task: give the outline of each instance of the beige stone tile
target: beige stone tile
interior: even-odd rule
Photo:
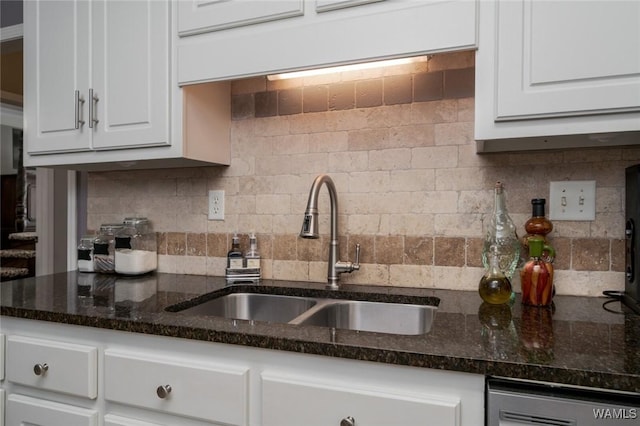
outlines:
[[[287,135],[277,136],[277,142],[273,146],[273,155],[303,154],[309,152],[309,142],[306,135],[295,134],[297,135]]]
[[[458,113],[457,120],[459,122],[474,122],[475,118],[475,98],[471,97],[469,98],[465,98],[457,99],[457,109]]]
[[[452,266],[461,267],[465,265],[466,249],[466,242],[464,238],[458,237],[434,237],[434,265],[439,266]]]
[[[225,257],[206,257],[206,275],[213,276],[224,276],[227,263],[226,255]]]
[[[206,236],[206,246],[207,250],[206,255],[209,257],[225,257],[229,250],[231,246],[230,241],[226,233],[207,233]]]
[[[377,150],[394,147],[393,143],[390,140],[388,128],[377,128],[373,129],[370,128],[366,129],[348,131],[348,149],[351,151],[362,151]]]
[[[265,194],[263,195],[257,195],[255,198],[256,212],[259,214],[288,214],[291,210],[291,200],[289,194]]]
[[[434,233],[434,214],[398,214],[382,215],[383,220],[387,215],[387,222],[388,224],[386,229],[381,227],[381,232],[392,235],[423,236],[432,236]]]
[[[390,181],[388,187],[390,191],[407,191],[411,192],[418,191],[431,191],[435,189],[435,170],[411,169],[409,170],[394,170],[389,172]],[[385,191],[384,187],[375,190],[378,191]]]
[[[207,252],[207,233],[187,233],[186,238],[186,249],[185,254],[188,256],[206,256]]]
[[[475,51],[465,51],[461,52],[448,52],[431,56],[428,62],[429,66],[428,67],[430,72],[441,70],[454,69],[466,68],[475,66]]]
[[[381,233],[380,227],[381,223],[380,215],[370,214],[366,214],[360,215],[356,214],[352,214],[347,217],[347,230],[349,234],[366,235],[373,235]]]
[[[309,152],[344,152],[348,150],[348,131],[336,131],[334,132],[330,132],[314,133],[307,136],[309,148]]]
[[[231,81],[231,93],[234,95],[261,92],[266,90],[266,85],[267,80],[265,76],[258,77],[254,77],[236,80]]]
[[[404,244],[404,238],[400,236],[375,236],[374,242],[375,258],[376,263],[389,265],[394,264],[403,264]]]
[[[393,286],[402,287],[429,288],[433,287],[432,266],[416,265],[389,265],[389,284]]]
[[[593,271],[558,271],[554,275],[554,286],[558,295],[571,295],[595,297],[602,296],[602,292],[606,290],[623,291],[625,281],[623,272]]]
[[[401,147],[414,147],[433,146],[435,143],[435,128],[433,124],[412,124],[410,125],[390,127],[389,140],[392,146]]]
[[[599,238],[624,238],[624,233],[626,218],[623,212],[613,212],[611,213],[596,213],[596,221],[592,223],[589,236]]]
[[[484,241],[483,238],[467,238],[466,245],[466,266],[470,267],[474,267],[483,268],[482,259],[482,253]]]
[[[457,121],[458,117],[457,109],[458,105],[456,100],[444,100],[440,101],[424,102],[411,104],[411,122],[415,124],[432,123],[452,123]]]
[[[348,151],[346,152],[336,152],[329,153],[328,162],[328,172],[359,172],[368,170],[369,160],[369,155],[367,151]]]
[[[389,265],[377,264],[361,264],[360,271],[355,271],[350,274],[343,274],[341,277],[341,282],[350,284],[373,285],[389,285],[389,280],[390,274],[389,269]]]
[[[413,148],[411,151],[411,168],[416,169],[444,168],[449,169],[455,168],[457,166],[458,158],[458,150],[456,146],[442,146],[440,147],[427,147]]]
[[[435,288],[440,288],[456,290],[474,291],[477,292],[479,282],[485,272],[483,268],[462,267],[440,266],[433,266],[433,280]],[[480,296],[478,296],[478,301],[481,301]]]
[[[479,237],[483,235],[483,229],[481,215],[465,214],[438,214],[435,216],[434,227],[434,234],[440,236],[454,236]]]
[[[203,256],[183,256],[181,260],[176,263],[176,272],[174,272],[178,274],[195,275],[206,275],[207,271],[207,258]]]
[[[406,265],[433,265],[433,260],[434,249],[433,246],[433,238],[429,237],[411,236],[405,236],[404,241],[404,252],[403,263]]]
[[[184,256],[162,255],[158,255],[158,272],[165,273],[176,273],[176,266],[178,259],[182,259]]]
[[[365,128],[371,129],[386,128],[409,125],[412,123],[412,109],[411,104],[387,106],[376,108],[368,108],[364,110],[367,118],[367,120]]]
[[[274,260],[297,260],[297,236],[293,235],[274,235],[273,246],[273,256]]]
[[[283,280],[296,280],[307,281],[309,276],[309,262],[289,260],[273,260],[273,272],[272,274],[274,279]]]
[[[410,168],[411,164],[412,154],[411,149],[407,148],[399,148],[397,149],[387,149],[372,151],[369,152],[369,170],[405,170]]]
[[[610,241],[607,239],[581,238],[577,238],[573,240],[572,251],[572,269],[578,271],[608,271],[610,268]]]
[[[612,239],[611,242],[611,270],[615,272],[625,272],[625,249],[626,239]]]
[[[469,145],[473,143],[475,145],[473,122],[458,122],[456,123],[441,123],[435,125],[435,145]]]
[[[185,255],[186,249],[186,234],[183,232],[167,232],[167,255]]]

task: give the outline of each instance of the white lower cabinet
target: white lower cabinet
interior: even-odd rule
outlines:
[[[152,423],[115,415],[111,414],[104,415],[104,426],[164,426],[157,423]]]
[[[305,377],[292,377],[264,374],[262,383],[263,405],[263,426],[294,424],[296,418],[305,426],[346,425],[368,426],[379,425],[405,425],[436,424],[444,426],[460,425],[460,398],[440,397],[435,394],[414,394],[403,391],[401,387],[392,386],[381,389],[372,389],[363,383],[355,381],[324,383],[321,378]]]
[[[193,365],[188,358],[180,359],[158,358],[150,354],[105,350],[105,396],[106,400],[148,409],[230,425],[247,425],[248,399],[248,381],[249,369],[224,365]]]
[[[0,383],[0,411],[3,392],[7,398],[4,413],[6,426],[231,426],[311,426],[354,425],[359,426],[404,425],[477,426],[484,415],[484,375],[392,365],[322,356],[108,330],[7,317],[2,317],[2,332],[7,336],[6,379]],[[46,380],[55,378],[54,372],[74,365],[69,383],[82,383],[81,392],[63,381],[45,386]],[[44,362],[49,365],[44,377],[36,376],[32,364]],[[94,396],[85,385],[96,380],[96,392]],[[87,362],[95,350],[98,363]]]
[[[99,426],[99,416],[97,410],[82,408],[37,398],[15,394],[10,394],[7,399],[6,414],[6,424],[11,425],[48,426]]]
[[[7,338],[7,363],[10,367],[7,372],[7,380],[17,384],[93,399],[97,397],[97,350],[95,346],[72,344],[66,342],[12,335]]]
[[[5,422],[5,391],[2,389],[0,389],[0,426],[4,426]]]

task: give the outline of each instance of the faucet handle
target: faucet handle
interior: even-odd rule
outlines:
[[[360,250],[361,250],[359,242],[358,244],[357,242],[356,247],[355,260],[352,266],[353,269],[355,270],[359,270],[360,266]]]

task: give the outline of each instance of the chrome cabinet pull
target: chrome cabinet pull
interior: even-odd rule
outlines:
[[[79,129],[81,127],[80,126],[84,125],[85,121],[81,119],[81,112],[82,106],[85,102],[83,97],[80,96],[80,94],[79,90],[75,90],[75,129]]]
[[[171,386],[169,385],[160,385],[156,390],[157,396],[162,399],[164,399],[168,397],[172,390]]]
[[[45,364],[38,364],[34,365],[33,370],[35,375],[40,376],[42,376],[47,372],[49,368],[48,364],[44,363]]]
[[[342,419],[340,423],[340,426],[355,426],[355,419],[351,416],[347,416],[347,417]]]
[[[96,118],[97,116],[97,104],[99,100],[98,96],[94,93],[93,89],[89,89],[89,96],[91,104],[90,103],[89,114],[89,127],[92,128],[100,121]]]

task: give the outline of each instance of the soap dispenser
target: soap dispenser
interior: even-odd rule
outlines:
[[[246,262],[246,267],[250,269],[260,269],[260,255],[257,246],[257,239],[256,234],[252,232],[249,238],[249,249],[245,256]]]
[[[239,269],[243,268],[243,254],[240,248],[240,240],[238,235],[236,231],[232,238],[232,244],[231,248],[228,253],[227,258],[227,268],[232,269]]]

